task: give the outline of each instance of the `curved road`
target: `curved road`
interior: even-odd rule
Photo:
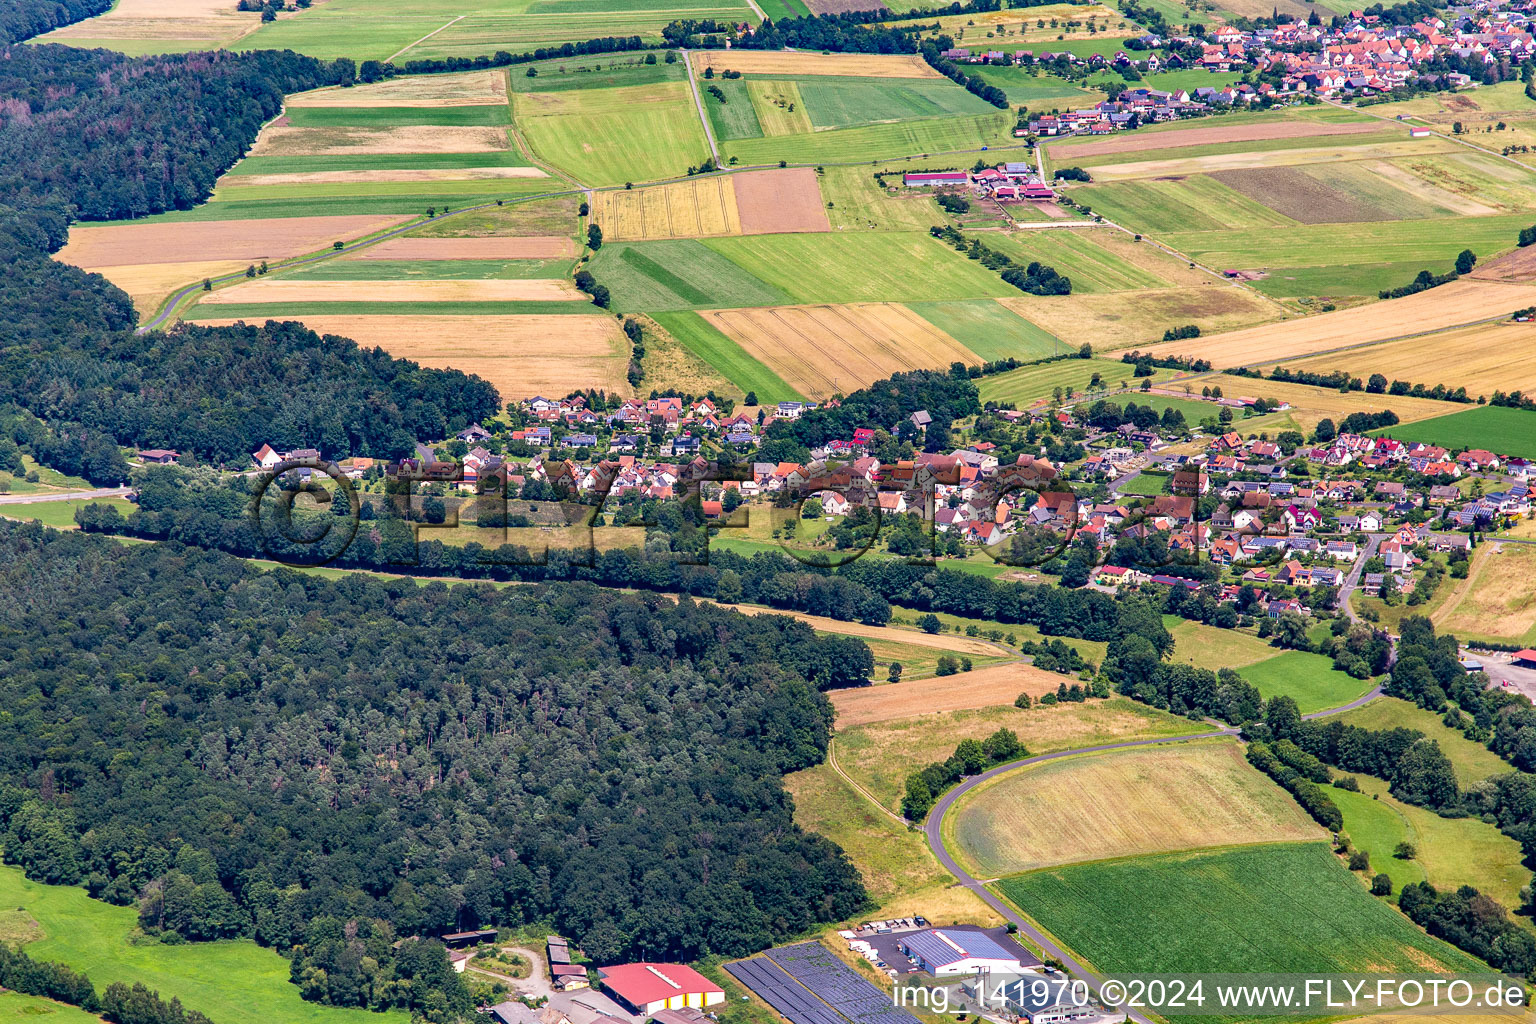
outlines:
[[[942,836],[943,819],[956,802],[974,787],[999,776],[1035,764],[1075,756],[1131,748],[1190,742],[1218,737],[1235,736],[1240,732],[1236,727],[1223,727],[1186,736],[1127,741],[1090,746],[1034,756],[1001,765],[966,779],[943,795],[932,808],[924,826],[925,837],[932,852],[941,865],[958,879],[960,885],[972,891],[1004,918],[1017,926],[1019,933],[1030,939],[1045,956],[1059,960],[1072,976],[1083,979],[1097,992],[1101,979],[1028,919],[987,888],[986,880],[978,880],[958,864],[945,847]],[[1309,720],[1342,713],[1362,706],[1382,694],[1381,687],[1375,687],[1363,696],[1347,704],[1301,716]],[[1146,1016],[1128,1010],[1129,1019],[1140,1024],[1152,1024]]]

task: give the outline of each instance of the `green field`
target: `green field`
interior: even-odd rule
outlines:
[[[118,498],[97,498],[93,499],[76,499],[0,504],[0,517],[25,521],[37,520],[48,526],[60,529],[76,529],[75,510],[88,505],[96,506],[103,505],[115,507],[125,516],[135,511],[137,506],[127,500]]]
[[[1123,381],[1128,383],[1134,380],[1131,365],[1117,360],[1094,358],[1088,360],[1068,359],[1035,366],[1028,366],[983,378],[979,384],[982,401],[1022,407],[1034,401],[1051,398],[1054,387],[1060,387],[1065,391],[1080,392],[1088,387],[1094,374],[1099,372],[1105,387],[1114,387]],[[1155,382],[1172,375],[1174,371],[1157,369],[1151,379]],[[1131,400],[1133,396],[1125,396],[1125,400]]]
[[[1458,451],[1471,448],[1483,448],[1502,455],[1536,458],[1536,412],[1504,407],[1483,406],[1448,415],[1383,429],[1377,433],[1407,442],[1425,442]]]
[[[41,997],[30,996],[10,991],[0,991],[0,1021],[4,1024],[19,1024],[24,1021],[36,1022],[45,1016],[50,1024],[98,1024],[101,1018],[69,1005],[55,1002]]]
[[[88,975],[99,991],[112,982],[143,983],[166,998],[178,997],[187,1008],[201,1011],[221,1024],[369,1024],[405,1024],[408,1015],[399,1011],[382,1014],[329,1007],[301,1000],[298,987],[289,982],[289,963],[276,952],[244,940],[171,946],[151,942],[137,943],[129,941],[138,924],[135,910],[91,900],[83,889],[39,884],[25,879],[19,868],[4,866],[0,868],[0,907],[21,908],[40,925],[45,937],[26,945],[26,951],[36,958],[62,962]]]
[[[1519,905],[1519,889],[1530,880],[1530,870],[1523,867],[1519,843],[1478,818],[1445,818],[1428,810],[1398,801],[1391,796],[1386,782],[1366,776],[1356,776],[1363,792],[1355,793],[1331,788],[1327,791],[1344,816],[1344,827],[1355,848],[1367,851],[1371,858],[1371,873],[1383,872],[1393,879],[1395,893],[1409,882],[1427,880],[1441,890],[1470,885],[1512,910]],[[1393,855],[1399,842],[1411,842],[1417,853],[1413,859],[1401,859]]]
[[[512,123],[510,111],[505,105],[481,105],[438,107],[290,107],[285,110],[288,123],[295,127],[350,127],[387,128],[416,125],[465,126],[506,126]]]
[[[589,89],[651,84],[659,82],[684,81],[684,66],[680,60],[668,64],[661,55],[657,55],[657,64],[644,64],[644,57],[629,53],[570,58],[559,58],[519,65],[510,71],[509,80],[513,92],[547,92],[571,89]]]
[[[1451,762],[1461,786],[1466,787],[1484,779],[1513,771],[1513,766],[1479,743],[1466,739],[1461,732],[1445,725],[1440,716],[1401,699],[1383,696],[1338,718],[1345,724],[1376,730],[1406,728],[1415,730],[1436,741]]]
[[[1334,669],[1330,657],[1303,651],[1288,651],[1241,668],[1239,673],[1257,688],[1265,698],[1284,695],[1294,698],[1301,712],[1305,714],[1346,704],[1367,692],[1371,687],[1371,681],[1355,679],[1342,671]]]
[[[985,360],[992,360],[1012,357],[1027,361],[1069,352],[1068,347],[1046,331],[996,302],[982,299],[945,302],[909,302],[911,309]]]
[[[1077,187],[1071,192],[1074,200],[1091,205],[1094,210],[1115,221],[1133,229],[1151,234],[1170,232],[1224,231],[1235,235],[1234,229],[1269,228],[1295,225],[1294,221],[1277,213],[1206,175],[1193,175],[1177,181],[1141,180],[1119,181]]]
[[[829,76],[807,76],[795,80],[811,122],[818,129],[836,129],[892,121],[993,113],[997,109],[948,79],[908,79]]]
[[[763,137],[763,130],[750,99],[745,81],[718,79],[706,84],[719,88],[727,100],[723,103],[707,92],[701,92],[701,98],[717,140],[724,141]]]
[[[722,308],[784,304],[791,301],[787,295],[697,240],[668,240],[640,243],[606,243],[590,264],[590,272],[611,291],[614,308],[621,311],[666,311],[699,308]]]
[[[536,154],[587,186],[614,185],[682,176],[689,167],[703,162],[710,153],[688,86],[682,82],[663,82],[639,86],[514,94],[514,112],[519,130]]]
[[[727,159],[734,157],[743,165],[771,165],[783,160],[793,163],[819,163],[852,162],[974,150],[984,147],[1009,147],[1017,145],[1010,132],[1015,121],[1008,113],[995,113],[918,120],[755,139],[744,139],[721,143],[721,152]]]
[[[1030,231],[985,236],[985,244],[1001,251],[1022,265],[1037,261],[1051,266],[1071,279],[1073,293],[1090,293],[1167,287],[1170,283],[1149,270],[1122,257],[1099,243],[1094,230],[1054,230],[1050,231]],[[1162,254],[1147,246],[1147,251]]]
[[[760,402],[765,404],[804,398],[767,367],[744,351],[739,345],[693,312],[654,313],[653,318],[688,351],[714,368],[744,392],[755,392]]]
[[[660,41],[662,27],[679,17],[753,23],[757,19],[748,5],[725,0],[588,0],[491,0],[486,4],[468,5],[447,0],[331,0],[297,15],[270,22],[240,41],[240,49],[287,49],[322,58],[349,57],[358,60],[488,56],[499,49],[517,53],[542,47],[612,36],[639,35],[651,41]]]
[[[978,76],[986,82],[1004,90],[1012,106],[1026,106],[1033,112],[1045,113],[1055,109],[1076,109],[1099,101],[1104,94],[1089,91],[1062,79],[1043,73],[1032,73],[1034,69],[1017,66],[980,65],[966,68],[967,74]],[[1058,53],[1066,44],[1053,42],[1048,48]]]
[[[998,276],[925,234],[885,232],[859,235],[844,233],[763,235],[706,239],[704,244],[800,303],[834,302],[946,300],[1017,295],[1019,291]]]
[[[1482,969],[1479,961],[1426,935],[1387,903],[1370,896],[1323,842],[1256,846],[1230,850],[1152,856],[1048,869],[1003,880],[997,885],[1003,894],[1101,972],[1150,974],[1304,972],[1328,973],[1365,972],[1379,973]]]

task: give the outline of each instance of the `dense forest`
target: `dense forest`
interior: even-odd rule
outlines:
[[[396,937],[546,920],[579,937],[593,958],[691,959],[713,953],[741,955],[866,907],[858,872],[832,843],[796,828],[780,777],[823,759],[832,721],[831,704],[792,665],[828,643],[800,621],[575,584],[498,588],[261,572],[242,560],[172,544],[125,546],[97,537],[5,523],[0,539],[0,842],[6,858],[43,882],[83,885],[103,900],[138,904],[145,929],[193,940],[245,935],[289,953],[305,996],[344,1005],[423,1007],[428,989],[456,996],[440,946],[395,945]]]
[[[496,410],[500,398],[488,384],[456,371],[431,370],[291,325],[256,328],[180,328],[166,335],[135,336],[135,314],[127,296],[103,278],[51,260],[74,220],[123,218],[192,207],[207,198],[218,175],[243,155],[263,122],[279,112],[283,93],[353,80],[352,61],[322,62],[288,52],[192,54],[135,59],[106,51],[49,46],[12,46],[0,52],[0,311],[8,327],[0,351],[0,402],[14,402],[85,443],[174,448],[213,461],[243,460],[263,442],[283,448],[322,444],[328,457],[407,455],[416,437],[444,435]],[[85,460],[82,471],[95,482],[120,482]]]
[[[0,45],[18,42],[80,20],[104,13],[112,7],[110,0],[0,0]]]

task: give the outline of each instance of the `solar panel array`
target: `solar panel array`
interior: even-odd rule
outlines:
[[[919,1024],[911,1014],[894,1006],[889,996],[858,975],[818,943],[810,942],[772,949],[762,956],[728,966],[727,970],[795,1024]]]

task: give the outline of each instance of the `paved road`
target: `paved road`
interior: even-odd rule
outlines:
[[[1360,617],[1350,602],[1353,593],[1358,587],[1362,576],[1365,563],[1374,557],[1382,541],[1386,539],[1389,534],[1369,534],[1366,547],[1361,549],[1352,569],[1346,576],[1338,594],[1338,603],[1352,622],[1361,622]]]
[[[988,889],[984,880],[978,880],[962,868],[949,853],[943,841],[942,830],[944,817],[960,798],[974,787],[999,776],[1035,764],[1073,756],[1133,748],[1191,742],[1215,737],[1236,736],[1240,730],[1232,726],[1186,736],[1129,741],[1091,746],[1035,756],[998,766],[978,775],[969,777],[943,795],[932,809],[924,825],[926,839],[935,857],[965,888],[969,889],[1007,920],[1011,922],[1047,956],[1060,961],[1072,976],[1083,979],[1096,991],[1102,979],[1012,907]],[[1301,716],[1310,720],[1337,714],[1360,707],[1382,694],[1379,686],[1349,704]],[[1150,1024],[1148,1017],[1131,1010],[1128,1017],[1139,1024]]]
[[[87,490],[4,495],[0,497],[0,504],[29,504],[42,502],[119,497],[124,497],[132,491],[126,487]]]
[[[690,52],[685,49],[681,51],[685,68],[685,74],[703,127],[713,160],[717,167],[722,163],[721,158],[712,129],[710,121],[705,111],[698,85],[691,66]],[[761,16],[762,12],[753,3],[753,7]]]

